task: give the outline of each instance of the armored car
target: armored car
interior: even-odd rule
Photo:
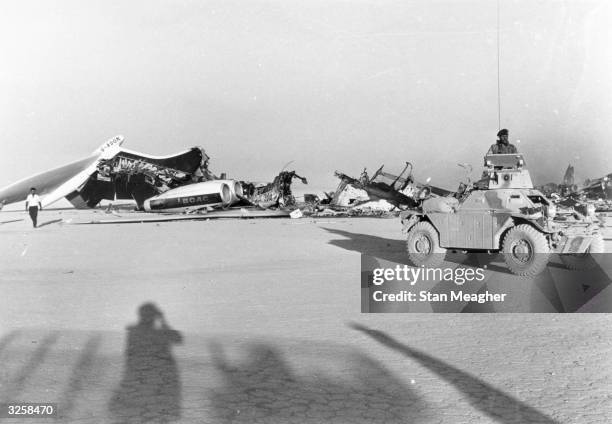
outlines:
[[[461,184],[457,192],[447,197],[428,197],[423,199],[418,207],[401,213],[403,230],[407,235],[407,251],[410,261],[415,265],[433,267],[441,264],[448,249],[470,252],[502,252],[506,264],[512,273],[522,276],[535,276],[544,270],[551,253],[559,253],[563,262],[567,267],[576,269],[594,266],[593,254],[603,252],[604,243],[594,209],[582,211],[571,210],[561,211],[539,191],[534,188],[524,157],[520,154],[491,154],[484,157],[484,171],[481,179],[474,183]]]

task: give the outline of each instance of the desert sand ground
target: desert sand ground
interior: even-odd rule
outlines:
[[[612,423],[612,316],[602,314],[360,314],[360,252],[391,259],[404,256],[399,220],[360,218],[221,220],[136,224],[72,225],[93,218],[105,218],[103,211],[42,211],[39,229],[33,230],[25,213],[0,212],[0,401],[57,402],[58,419],[6,419],[1,422],[119,423],[124,422],[238,423],[416,423],[421,424],[522,423]],[[155,302],[171,329],[156,339],[135,327],[138,307],[147,302]],[[126,361],[128,329],[131,325],[131,358]],[[607,252],[612,251],[608,233]]]

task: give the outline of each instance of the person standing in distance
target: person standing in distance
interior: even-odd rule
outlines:
[[[30,216],[32,220],[33,226],[35,229],[37,226],[37,219],[38,211],[42,209],[42,204],[40,198],[36,193],[36,188],[32,187],[26,199],[25,207]]]

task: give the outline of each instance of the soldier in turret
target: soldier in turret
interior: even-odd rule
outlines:
[[[510,144],[508,139],[509,135],[509,131],[506,129],[502,129],[497,133],[498,141],[490,147],[488,154],[509,154],[518,153],[516,147],[512,144]]]

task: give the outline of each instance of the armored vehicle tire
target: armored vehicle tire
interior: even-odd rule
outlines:
[[[439,236],[435,228],[428,222],[422,221],[417,223],[408,231],[407,238],[407,251],[410,261],[416,266],[422,266],[435,267],[439,265],[443,262],[445,255],[446,249],[439,246]]]
[[[534,228],[526,224],[522,224],[514,227],[509,230],[503,239],[502,250],[505,262],[512,273],[521,276],[534,276],[542,272],[546,267],[549,257],[550,249],[546,236]]]
[[[604,240],[602,235],[598,234],[591,242],[585,253],[579,254],[560,254],[561,261],[568,269],[579,270],[586,270],[594,268],[597,264],[592,254],[604,253]]]

